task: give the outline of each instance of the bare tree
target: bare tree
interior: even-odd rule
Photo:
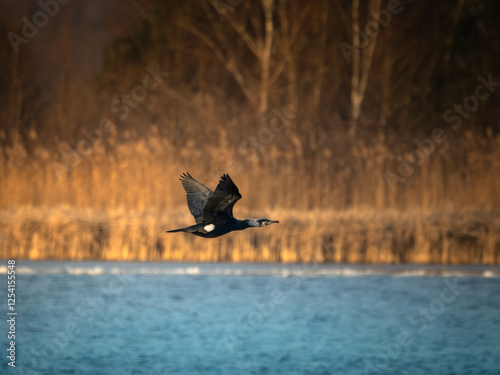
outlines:
[[[272,56],[273,46],[276,35],[273,17],[275,5],[275,0],[262,0],[258,3],[245,2],[232,10],[224,13],[224,22],[214,15],[210,3],[204,2],[207,18],[210,23],[206,28],[196,25],[184,20],[179,20],[178,25],[196,36],[212,50],[215,55],[224,65],[226,69],[233,77],[250,103],[257,107],[259,114],[264,114],[268,111],[269,103],[269,93],[272,83],[281,72],[283,68],[282,64],[277,66],[273,66]],[[257,70],[259,79],[256,85],[254,75],[255,71],[245,70],[241,67],[248,65],[248,61],[238,60],[243,55],[235,53],[235,45],[227,35],[228,31],[226,24],[230,26],[247,48],[257,58]]]
[[[353,138],[356,134],[363,100],[371,68],[372,59],[376,44],[378,32],[370,33],[369,37],[362,49],[361,54],[359,51],[361,46],[360,41],[360,34],[361,32],[359,19],[360,11],[359,0],[352,0],[351,16],[352,28],[352,36],[353,46],[359,50],[352,55],[352,67],[351,90],[351,114],[349,130],[349,135]],[[370,0],[369,7],[373,12],[379,12],[381,0]]]
[[[464,0],[458,0],[455,8],[452,14],[452,24],[447,35],[445,39],[444,54],[444,69],[448,69],[450,61],[451,56],[451,52],[455,33],[461,13],[463,8]]]
[[[320,104],[322,88],[323,77],[325,70],[325,56],[327,47],[328,5],[328,0],[323,0],[317,9],[320,22],[319,30],[318,47],[317,53],[318,57],[316,73],[314,79],[314,83],[312,95],[312,108],[314,112],[313,120],[314,122],[313,127],[314,131],[312,135],[312,148],[316,150],[319,134],[319,122]]]
[[[261,69],[260,101],[259,106],[259,110],[261,115],[265,114],[268,109],[269,99],[270,77],[271,48],[274,34],[273,13],[274,0],[262,0],[262,2],[265,18],[265,31],[259,54],[259,58]]]

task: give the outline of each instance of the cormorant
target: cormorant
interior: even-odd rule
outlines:
[[[270,224],[280,222],[261,218],[252,218],[244,220],[238,220],[233,217],[233,208],[235,204],[241,197],[238,188],[231,179],[228,174],[223,174],[214,192],[196,180],[188,173],[183,173],[180,178],[187,195],[187,202],[190,212],[194,216],[196,224],[189,227],[166,231],[170,233],[175,232],[187,232],[201,237],[212,238],[219,237],[232,231],[241,230],[251,227],[263,227]]]

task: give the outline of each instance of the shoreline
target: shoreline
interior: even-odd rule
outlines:
[[[454,265],[500,265],[500,211],[475,209],[426,212],[420,211],[395,211],[353,210],[341,212],[321,211],[273,211],[266,214],[280,219],[281,225],[258,232],[252,231],[233,233],[217,239],[204,239],[184,234],[167,234],[163,231],[192,220],[182,207],[165,212],[151,210],[137,211],[54,208],[25,208],[10,210],[0,210],[0,258],[26,260],[89,260],[129,261],[291,263]]]

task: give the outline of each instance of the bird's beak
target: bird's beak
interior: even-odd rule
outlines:
[[[279,223],[279,221],[269,221],[269,224],[275,223]]]
[[[262,221],[260,225],[262,227],[267,226],[274,223],[279,223],[279,221],[265,220],[267,221]]]

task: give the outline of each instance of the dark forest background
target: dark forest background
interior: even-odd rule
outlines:
[[[303,245],[289,238],[297,225],[307,225],[312,247],[320,249],[322,260],[388,262],[500,262],[500,150],[500,86],[490,82],[500,82],[500,2],[487,1],[277,0],[151,1],[48,2],[2,0],[0,20],[0,202],[3,212],[5,253],[30,258],[72,258],[312,261],[300,256]],[[163,230],[190,223],[178,175],[186,170],[213,189],[222,172],[230,173],[244,197],[235,211],[237,216],[273,214],[285,224],[274,230],[281,236],[266,255],[255,255],[255,234],[237,234],[238,248],[225,240],[204,255],[187,255],[194,243],[161,235]],[[154,237],[138,246],[132,239],[111,243],[114,219],[130,215],[136,218],[144,214],[149,219],[126,224],[119,230],[137,231],[137,237]],[[68,245],[82,226],[88,229],[89,240],[78,239],[78,250]],[[43,24],[32,37],[26,37],[26,23]],[[248,242],[248,255],[240,255]],[[49,13],[46,24],[40,12]],[[458,255],[449,255],[454,245]],[[58,244],[54,237],[67,238]]]

